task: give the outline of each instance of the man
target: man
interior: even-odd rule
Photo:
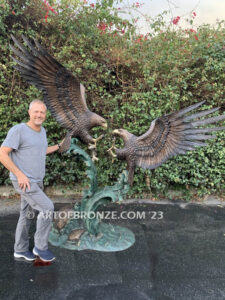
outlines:
[[[28,112],[30,118],[28,122],[15,125],[9,131],[6,138],[0,148],[0,161],[10,172],[10,178],[15,189],[21,196],[21,206],[20,215],[16,229],[14,249],[14,257],[18,258],[22,257],[29,261],[35,260],[35,254],[45,261],[51,261],[55,259],[54,255],[48,249],[48,239],[51,228],[52,220],[52,215],[54,208],[52,201],[46,195],[43,191],[43,179],[45,175],[45,161],[46,155],[55,152],[60,148],[61,144],[48,147],[45,129],[42,127],[42,123],[45,121],[47,108],[41,100],[35,99],[30,104]],[[30,217],[34,209],[40,211],[37,218],[36,231],[34,237],[34,243],[33,254],[29,249],[29,239],[28,237],[30,225],[32,220]]]

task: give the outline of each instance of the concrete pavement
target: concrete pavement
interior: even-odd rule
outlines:
[[[137,238],[135,244],[127,250],[119,252],[100,252],[87,250],[78,252],[49,246],[56,256],[56,261],[49,266],[41,267],[34,267],[32,263],[14,260],[13,253],[14,233],[19,213],[10,213],[0,216],[0,263],[1,267],[0,278],[0,299],[77,299],[81,300],[98,299],[120,300],[131,299],[139,300],[144,299],[189,299],[193,300],[210,299],[225,299],[225,208],[221,206],[200,206],[195,204],[179,205],[136,203],[130,203],[125,205],[112,204],[101,209],[108,212],[116,211],[116,218],[107,219],[106,222],[123,226],[132,230]],[[35,222],[31,229],[31,237],[30,246],[33,246],[33,234],[35,230]],[[58,209],[62,204],[54,206]],[[121,218],[122,211],[125,218]]]

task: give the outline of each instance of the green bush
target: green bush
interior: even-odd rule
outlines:
[[[202,109],[224,105],[225,62],[224,39],[224,27],[222,22],[212,28],[206,25],[199,27],[196,33],[191,27],[191,23],[185,31],[173,24],[166,25],[161,15],[150,23],[150,34],[142,37],[136,33],[135,23],[121,18],[113,0],[99,0],[94,7],[81,1],[49,1],[57,15],[39,0],[0,1],[0,13],[0,142],[2,142],[11,126],[27,120],[28,102],[42,95],[36,88],[27,84],[13,67],[9,47],[11,33],[19,38],[22,33],[29,37],[36,37],[59,62],[72,71],[86,87],[88,107],[108,120],[109,128],[104,139],[99,142],[98,155],[101,159],[97,164],[99,171],[99,182],[104,185],[113,183],[127,164],[117,160],[111,165],[111,159],[105,152],[111,145],[113,129],[122,127],[137,135],[141,135],[149,128],[151,121],[155,118],[203,100],[208,100]],[[200,194],[215,192],[220,193],[225,189],[224,177],[225,172],[224,155],[225,132],[217,132],[217,139],[209,142],[209,147],[181,156],[175,157],[154,171],[137,169],[134,180],[133,195],[148,192],[161,193],[171,187],[177,187],[188,190],[192,187],[197,188]],[[83,177],[85,167],[76,158],[55,153],[47,157],[47,170],[45,180],[45,185],[65,184],[71,186],[75,183],[83,186],[87,184],[87,179]],[[45,124],[49,145],[55,144],[64,137],[65,132],[48,113]],[[1,164],[0,169],[0,184],[9,184],[8,173]],[[103,132],[100,128],[95,128],[92,133],[96,137]],[[117,141],[117,147],[122,146],[121,141]]]

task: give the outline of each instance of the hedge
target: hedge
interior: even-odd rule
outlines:
[[[220,114],[224,111],[225,56],[224,33],[224,22],[217,23],[213,28],[208,25],[201,25],[197,31],[193,30],[191,19],[186,29],[182,29],[175,23],[166,24],[162,14],[149,22],[150,32],[145,36],[138,34],[135,21],[122,18],[113,0],[97,1],[96,5],[81,1],[58,1],[25,0],[9,1],[3,0],[0,5],[0,140],[2,142],[11,126],[28,120],[28,104],[35,98],[42,98],[41,93],[34,87],[27,84],[13,67],[9,46],[11,33],[20,39],[22,33],[31,38],[36,37],[59,62],[72,71],[86,87],[88,108],[107,119],[109,128],[103,140],[99,141],[97,153],[100,160],[96,165],[99,171],[99,181],[102,185],[113,184],[127,163],[116,160],[112,162],[106,151],[112,144],[112,129],[124,128],[137,135],[143,134],[149,127],[152,120],[158,117],[206,99],[202,109],[207,109],[216,106],[222,106]],[[154,171],[137,169],[134,180],[134,185],[130,196],[139,195],[150,192],[156,195],[165,192],[170,188],[181,188],[187,192],[194,187],[200,195],[223,192],[225,188],[225,165],[224,161],[225,147],[225,132],[218,132],[216,139],[208,142],[209,146],[171,159]],[[47,157],[46,176],[44,182],[46,186],[59,184],[71,187],[75,185],[84,186],[88,183],[84,173],[85,168],[76,157],[55,153]],[[64,137],[65,132],[48,112],[44,125],[47,131],[49,146],[57,143]],[[0,184],[9,184],[8,172],[1,164],[0,169]],[[95,137],[103,133],[101,128],[96,128],[91,131]],[[122,142],[118,139],[116,146],[121,148]]]

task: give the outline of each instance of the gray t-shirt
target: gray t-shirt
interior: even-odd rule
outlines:
[[[45,129],[42,126],[40,132],[35,131],[26,124],[22,123],[12,127],[9,131],[6,138],[3,142],[1,146],[11,147],[13,150],[10,154],[10,156],[15,165],[30,179],[30,182],[37,182],[42,181],[45,175],[45,169],[46,151],[48,146],[47,142],[46,133]],[[10,171],[10,180],[17,180],[17,177]]]

